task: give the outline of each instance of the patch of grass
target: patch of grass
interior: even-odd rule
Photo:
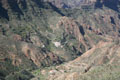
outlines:
[[[30,34],[28,33],[32,32],[32,28],[30,26],[22,27],[19,26],[19,27],[12,29],[14,33],[21,35],[23,39],[24,37],[24,39]]]
[[[8,75],[5,79],[6,80],[29,80],[34,77],[31,73],[25,70],[18,72]]]
[[[41,74],[41,69],[38,69],[32,72],[32,73],[36,78],[37,76],[38,80],[46,80],[46,77],[45,76]]]
[[[119,80],[120,78],[120,66],[116,65],[104,65],[102,66],[97,66],[92,69],[87,73],[80,76],[79,79],[80,80]]]

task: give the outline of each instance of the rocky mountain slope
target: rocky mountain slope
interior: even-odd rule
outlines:
[[[120,4],[120,0],[42,0],[45,1],[50,2],[54,5],[59,8],[79,8],[84,7],[85,9],[88,5],[88,7],[93,7],[91,8],[95,7],[93,8],[100,7],[102,8],[104,6],[108,7],[117,11],[120,11],[120,7],[118,5]]]
[[[90,8],[86,8],[82,7],[79,9],[70,9],[72,8],[64,9],[61,5],[61,1],[59,6],[55,7],[56,4],[48,2],[44,2],[40,0],[0,0],[0,79],[5,80],[30,80],[30,78],[37,79],[41,78],[40,74],[44,75],[46,79],[51,80],[70,80],[71,75],[76,74],[77,69],[80,74],[89,72],[89,66],[96,69],[96,66],[105,67],[108,66],[107,63],[111,63],[111,67],[114,62],[118,65],[119,63],[119,44],[120,38],[119,40],[120,34],[120,16],[118,4],[119,0],[115,2],[113,0],[113,4],[116,4],[117,8],[110,7],[105,0],[94,2],[95,4],[86,1],[82,3],[81,1],[80,5],[89,4],[94,6]],[[42,71],[36,70],[39,75],[34,75],[34,70],[42,67]],[[48,70],[44,70],[43,68],[52,66],[56,66],[52,68],[52,71]],[[85,64],[85,66],[79,65],[76,66],[77,62],[79,64]],[[69,62],[58,66],[57,65],[64,62]],[[68,69],[64,68],[65,67],[71,68],[72,72]],[[60,69],[57,68],[58,71],[56,71],[56,67],[60,67]],[[62,71],[63,75],[59,76]],[[105,62],[105,66],[100,66],[104,64]],[[73,1],[71,1],[71,4],[73,4]],[[87,72],[86,71],[87,66],[88,68]],[[68,79],[64,78],[68,76]],[[106,5],[107,6],[103,6],[103,4]],[[28,72],[33,72],[32,74]],[[46,74],[50,72],[50,74]],[[54,2],[57,3],[59,2]],[[77,75],[80,76],[82,75]],[[83,75],[86,76],[88,75]]]
[[[0,20],[0,75],[1,73],[0,78],[4,79],[5,77],[11,73],[16,72],[22,69],[27,69],[31,70],[36,68],[38,67],[54,65],[62,63],[64,60],[52,52],[50,50],[50,40],[45,37],[42,33],[41,31],[45,32],[46,30],[51,31],[50,27],[49,29],[48,26],[47,21],[47,17],[51,17],[55,15],[57,16],[61,16],[61,13],[60,15],[56,9],[56,11],[54,10],[55,8],[49,4],[48,3],[42,4],[41,1],[23,0],[18,1],[14,0],[3,0],[1,1],[0,2],[0,8],[1,6],[0,12],[4,12],[0,14],[1,19]]]
[[[78,58],[74,60],[69,62],[70,63],[64,63],[63,65],[57,66],[52,67],[48,69],[45,69],[41,70],[41,75],[36,71],[34,73],[36,72],[36,76],[37,76],[36,79],[34,78],[31,80],[40,80],[38,79],[37,78],[38,78],[42,75],[43,76],[46,78],[42,79],[43,80],[119,80],[120,69],[119,68],[120,62],[119,58],[120,58],[119,54],[120,56],[120,45],[115,44],[117,43],[107,42],[99,42],[98,44],[91,49],[86,52],[81,56]],[[93,78],[94,76],[94,79]]]

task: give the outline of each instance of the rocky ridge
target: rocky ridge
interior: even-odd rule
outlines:
[[[82,80],[84,79],[91,80],[93,79],[93,75],[94,77],[95,75],[94,80],[98,79],[99,76],[99,80],[104,79],[109,79],[113,80],[111,79],[119,80],[119,67],[115,67],[115,66],[119,66],[120,64],[119,56],[120,54],[119,55],[120,50],[120,46],[115,44],[116,43],[106,42],[99,42],[98,44],[91,49],[84,53],[83,55],[76,59],[67,63],[64,63],[63,65],[52,67],[48,69],[45,69],[41,70],[41,75],[45,77],[46,78],[42,80],[74,80],[72,79],[77,80]],[[40,75],[38,73],[36,76],[36,80],[38,78],[39,78]],[[108,75],[111,73],[111,76]],[[35,78],[31,79],[34,80]],[[106,69],[108,70],[105,70]],[[98,71],[100,72],[97,72]],[[114,75],[115,74],[117,75]]]

